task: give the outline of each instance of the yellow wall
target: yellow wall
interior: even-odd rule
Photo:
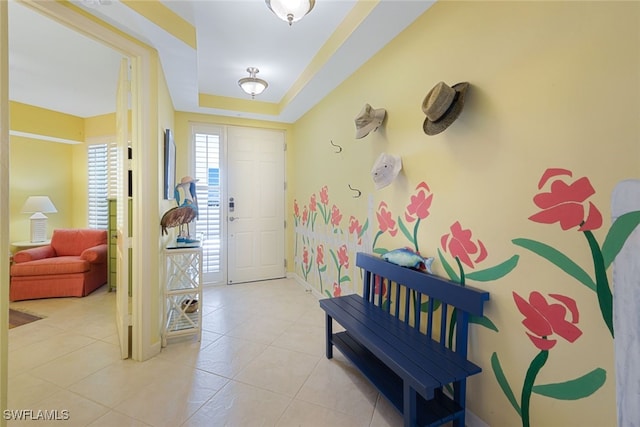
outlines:
[[[544,259],[512,243],[513,238],[536,239],[562,251],[593,276],[593,265],[585,237],[575,229],[562,231],[558,224],[544,225],[527,219],[540,210],[533,203],[539,179],[547,168],[565,168],[573,173],[572,181],[587,176],[596,192],[589,200],[603,213],[604,225],[593,233],[601,244],[611,224],[609,202],[612,189],[622,179],[637,178],[640,171],[640,79],[640,4],[631,2],[450,2],[437,3],[293,126],[293,138],[296,145],[288,181],[296,183],[293,195],[301,211],[327,185],[330,207],[336,204],[343,216],[339,230],[326,233],[340,236],[335,245],[351,240],[348,228],[350,216],[370,225],[361,247],[370,244],[379,226],[374,212],[384,200],[396,221],[402,217],[418,184],[425,182],[434,196],[429,216],[421,222],[417,236],[423,256],[435,256],[434,273],[446,276],[437,250],[455,267],[452,257],[441,248],[441,240],[456,220],[487,248],[487,258],[474,267],[479,270],[519,255],[516,269],[494,282],[467,281],[471,285],[491,292],[487,313],[500,332],[473,326],[470,358],[483,367],[483,374],[470,379],[467,402],[471,410],[491,426],[521,425],[520,418],[498,385],[490,361],[495,352],[518,400],[526,371],[537,353],[522,324],[524,317],[515,305],[513,291],[527,299],[531,291],[568,296],[576,300],[580,315],[577,326],[583,333],[573,344],[559,338],[535,384],[563,382],[599,368],[606,371],[606,383],[591,396],[570,402],[534,394],[531,401],[532,426],[615,426],[615,384],[612,337],[603,322],[595,293]],[[429,90],[442,79],[450,85],[467,80],[471,85],[461,117],[440,135],[428,136],[423,132],[422,101]],[[381,152],[402,156],[404,170],[391,186],[375,191],[370,171],[374,161]],[[354,119],[365,103],[387,110],[387,118],[380,130],[356,141]],[[393,238],[386,232],[376,245],[388,249],[406,246],[409,242],[400,231]],[[297,234],[294,240],[296,273],[301,276],[302,252],[305,243]],[[348,291],[357,291],[357,275],[350,270],[354,283],[344,283]],[[362,197],[354,198],[348,184],[363,191]],[[316,273],[307,280],[320,291]],[[324,277],[324,291],[329,287],[336,277]],[[330,141],[343,146],[343,151],[336,155]]]
[[[79,117],[16,102],[10,102],[10,128],[12,131],[25,132],[34,134],[80,142],[84,140],[84,136],[83,119]]]
[[[30,228],[29,215],[19,211],[29,195],[48,195],[59,212],[49,214],[47,236],[51,235],[53,228],[75,227],[75,218],[78,212],[74,203],[74,174],[73,153],[81,144],[76,145],[39,139],[37,135],[73,141],[81,141],[84,137],[84,128],[83,119],[74,116],[19,103],[10,102],[10,130],[30,134],[36,137],[10,136],[10,241],[30,240]]]
[[[72,195],[72,145],[44,141],[14,136],[10,138],[10,216],[10,241],[22,241],[30,239],[30,214],[25,214],[20,211],[28,196],[35,195],[48,195],[57,209],[57,213],[46,214],[48,218],[47,236],[50,237],[54,228],[67,228],[72,226],[73,220]]]
[[[59,212],[48,215],[48,235],[50,236],[54,228],[79,228],[87,226],[87,150],[84,140],[91,142],[105,142],[113,140],[115,132],[115,122],[114,113],[85,119],[29,105],[11,102],[11,130],[31,134],[35,137],[11,136],[11,196],[11,241],[29,240],[29,215],[19,212],[28,195],[49,195]],[[70,141],[78,140],[77,144],[51,141],[46,138],[58,138]]]

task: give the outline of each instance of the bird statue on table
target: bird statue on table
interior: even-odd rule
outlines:
[[[198,180],[186,175],[174,189],[174,196],[178,206],[169,209],[162,217],[161,221],[162,235],[168,234],[167,228],[180,227],[177,239],[177,244],[192,244],[198,242],[197,239],[193,239],[190,234],[189,225],[193,220],[198,219],[198,208],[196,190],[196,183]],[[185,194],[181,205],[181,200],[180,189]]]

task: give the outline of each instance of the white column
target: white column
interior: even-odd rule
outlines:
[[[640,274],[640,227],[637,227],[631,234],[620,252],[615,259],[613,266],[613,294],[614,298],[613,315],[614,315],[616,384],[618,419],[618,426],[633,427],[640,427]],[[627,180],[619,183],[615,188],[612,195],[612,222],[620,216],[628,212],[640,210],[640,180]]]

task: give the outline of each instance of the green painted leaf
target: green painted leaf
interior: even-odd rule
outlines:
[[[497,381],[506,397],[518,414],[520,416],[522,416],[521,409],[513,392],[505,376],[500,363],[498,356],[496,352],[494,352],[491,357],[491,365],[495,375]]]
[[[450,279],[451,280],[455,282],[460,283],[460,279],[456,272],[453,269],[445,258],[440,249],[438,249],[438,253],[440,261],[442,265]]]
[[[500,332],[499,331],[496,325],[489,318],[485,316],[481,317],[480,316],[470,315],[469,318],[469,322],[477,324],[483,326],[496,332]]]
[[[389,252],[389,250],[384,248],[377,248],[372,251],[377,254],[382,255],[388,252]]]
[[[325,265],[318,269],[319,272],[325,272],[327,270],[327,266]]]
[[[585,375],[575,379],[561,383],[548,384],[544,385],[537,385],[532,388],[532,391],[537,394],[561,400],[578,400],[589,396],[603,386],[606,381],[606,371],[601,368],[597,368]]]
[[[620,216],[612,225],[608,232],[602,247],[602,252],[604,260],[605,269],[608,268],[624,245],[628,237],[640,223],[640,211],[633,211]]]
[[[337,258],[336,253],[332,250],[329,251],[329,252],[333,260],[336,267],[337,268],[339,268],[339,262]]]
[[[511,240],[513,243],[531,251],[536,254],[546,259],[568,274],[573,277],[586,286],[594,291],[596,290],[596,285],[591,277],[579,266],[565,255],[550,246],[540,242],[528,239],[520,238]]]
[[[340,283],[349,282],[351,281],[351,278],[349,276],[345,275],[346,276],[342,276],[339,280],[340,280]]]
[[[428,308],[429,302],[427,299],[427,301],[422,303],[421,306],[421,312],[428,312]],[[434,305],[433,310],[436,311],[441,305],[441,301],[439,300],[434,300]]]
[[[327,294],[331,299],[332,295],[329,290],[325,290],[326,296]]]
[[[369,224],[369,222],[368,218],[365,222],[365,223],[362,228],[362,229],[358,235],[359,238],[361,238],[364,234],[368,228]]]
[[[506,261],[498,265],[482,270],[471,272],[466,274],[466,278],[469,279],[483,282],[496,280],[506,275],[514,269],[517,265],[519,259],[519,255],[515,255]]]
[[[398,217],[398,224],[399,228],[407,239],[408,240],[414,244],[415,244],[412,233],[407,229],[404,223],[400,217]]]

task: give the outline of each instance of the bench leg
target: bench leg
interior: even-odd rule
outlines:
[[[403,407],[404,427],[413,427],[417,425],[417,396],[416,392],[412,387],[405,383],[403,393]]]
[[[327,313],[326,318],[326,355],[327,359],[331,359],[333,357],[332,330],[332,318]]]
[[[466,380],[461,380],[452,384],[454,389],[453,394],[454,401],[460,405],[463,409],[461,416],[453,422],[453,427],[465,427],[466,395]]]

